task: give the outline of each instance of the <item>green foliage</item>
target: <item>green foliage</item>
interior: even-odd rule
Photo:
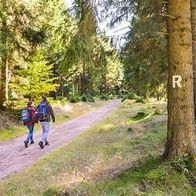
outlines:
[[[127,99],[131,99],[129,100],[134,99],[135,99],[136,94],[135,93],[129,92],[128,94],[123,97],[122,102]]]
[[[102,94],[98,97],[102,100],[108,100],[109,99],[109,95],[107,94]]]
[[[176,171],[183,173],[183,174],[188,176],[192,174],[192,172],[194,172],[196,168],[194,165],[193,157],[189,156],[183,158],[179,158],[177,159],[172,161],[171,164],[172,167],[175,168]]]
[[[136,103],[145,103],[145,102],[144,98],[140,97],[137,97],[136,99]]]
[[[68,99],[71,103],[75,103],[80,101],[85,102],[95,102],[94,97],[88,94],[83,94],[82,96],[75,94],[71,93],[68,98]]]
[[[95,100],[93,96],[89,95],[88,96],[88,102],[95,102]]]
[[[94,102],[95,101],[93,97],[94,96],[92,96],[88,94],[87,95],[85,94],[84,93],[81,97],[81,101],[86,102]]]
[[[144,98],[139,96],[135,93],[131,92],[127,93],[129,94],[123,96],[121,101],[123,102],[128,99],[129,100],[136,100],[136,102],[144,103]]]
[[[52,71],[53,67],[52,65],[48,65],[46,61],[42,60],[34,59],[35,60],[31,63],[30,63],[27,69],[22,69],[18,71],[17,70],[17,75],[14,80],[10,85],[10,87],[14,93],[15,92],[20,97],[25,96],[34,98],[39,97],[44,94],[48,94],[49,92],[56,91],[57,86],[59,85],[54,83],[54,82],[56,78],[53,75]]]
[[[50,195],[55,196],[60,196],[62,194],[63,196],[64,192],[60,192],[62,191],[56,187],[51,187],[47,189],[43,194],[43,196],[52,196]]]
[[[43,30],[37,31],[29,27],[27,28],[23,31],[23,34],[24,38],[27,38],[25,39],[29,41],[35,46],[39,44],[42,44],[43,43],[45,38],[46,38],[45,31]]]
[[[96,10],[91,1],[75,1],[73,9],[76,17],[71,16],[66,7],[64,0],[33,0],[29,2],[23,1],[18,2],[14,0],[12,1],[4,1],[0,2],[1,6],[0,13],[0,26],[4,25],[0,30],[0,53],[1,73],[6,74],[6,69],[9,68],[10,77],[5,74],[1,83],[2,88],[1,92],[5,92],[5,87],[9,82],[9,98],[13,99],[40,95],[52,91],[57,91],[54,96],[68,96],[70,92],[80,95],[84,101],[94,101],[92,96],[103,94],[119,93],[123,78],[123,68],[119,56],[113,47],[110,45],[107,37],[98,32],[98,27],[96,17]],[[36,51],[40,51],[42,55],[42,59],[35,59]],[[42,70],[46,70],[46,73],[38,74],[38,70]],[[78,101],[71,95],[70,99],[74,101]],[[45,81],[39,79],[45,77]],[[88,96],[81,96],[84,94]]]
[[[69,94],[68,100],[72,103],[76,103],[80,101],[81,101],[81,97],[79,95],[71,94],[70,96]]]
[[[70,37],[69,45],[62,55],[63,57],[59,64],[58,71],[64,74],[66,79],[70,86],[75,89],[75,93],[76,93],[82,96],[84,94],[89,94],[92,96],[99,94],[106,93],[114,90],[115,86],[120,86],[122,81],[123,76],[122,67],[119,61],[119,57],[115,51],[115,49],[111,47],[106,37],[98,34],[97,31],[97,24],[94,11],[94,8],[91,2],[85,1],[75,1],[75,6],[74,4],[77,27],[74,32]]]
[[[0,8],[1,12],[0,17],[0,65],[1,71],[0,69],[1,74],[0,91],[0,108],[4,105],[8,105],[8,98],[9,100],[8,93],[9,93],[8,84],[11,79],[12,73],[16,68],[23,67],[26,62],[27,57],[30,53],[32,51],[31,42],[30,40],[26,40],[23,35],[23,32],[29,27],[32,20],[32,16],[24,6],[19,2],[15,0],[9,1],[4,0],[0,2]]]
[[[127,40],[127,43],[124,49],[124,54],[123,58],[124,66],[124,71],[126,83],[126,88],[137,93],[140,96],[144,97],[151,96],[159,98],[164,98],[166,90],[167,71],[167,52],[166,29],[166,17],[162,17],[165,13],[165,5],[163,1],[149,0],[145,1],[140,1],[135,4],[135,13],[132,19],[131,24],[132,27]]]
[[[86,94],[83,94],[81,97],[81,101],[86,102],[88,101],[88,98]]]

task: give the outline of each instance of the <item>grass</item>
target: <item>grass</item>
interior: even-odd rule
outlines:
[[[12,139],[13,139],[26,133],[27,131],[25,127],[23,126],[17,126],[19,127],[14,126],[14,127],[9,128],[5,130],[1,130],[0,133],[0,141],[6,141]]]
[[[56,116],[56,120],[55,125],[57,125],[62,123],[68,120],[70,120],[88,112],[92,111],[99,107],[105,103],[105,101],[98,101],[94,103],[81,103],[71,104],[71,103],[63,105],[61,103],[57,103],[53,105]],[[3,116],[1,120],[5,122],[7,128],[5,129],[0,130],[0,141],[5,141],[27,134],[28,131],[26,127],[22,125],[22,122],[12,122],[12,120],[10,118],[8,121],[8,115],[3,118]],[[35,130],[39,131],[39,125],[36,125]]]
[[[23,195],[30,195],[34,196],[39,195],[49,196],[58,195],[86,195],[93,196],[146,195],[192,195],[196,194],[192,181],[187,173],[191,172],[186,168],[186,164],[178,163],[163,162],[160,158],[164,150],[166,134],[166,123],[153,121],[158,115],[153,115],[151,119],[137,122],[132,122],[133,128],[133,132],[128,132],[127,129],[129,125],[128,122],[140,111],[152,113],[155,105],[159,109],[161,113],[165,113],[165,103],[148,103],[144,104],[127,102],[125,101],[112,115],[102,122],[92,128],[66,145],[36,162],[34,166],[16,175],[9,178],[0,184],[0,192],[3,195],[14,195],[18,196]],[[177,166],[181,165],[180,171]]]

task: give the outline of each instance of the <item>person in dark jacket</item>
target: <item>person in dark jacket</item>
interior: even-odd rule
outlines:
[[[27,104],[27,108],[29,111],[30,117],[30,121],[27,122],[23,124],[26,125],[29,131],[28,135],[25,141],[24,142],[26,148],[28,148],[29,141],[31,143],[29,144],[34,144],[33,134],[34,130],[34,126],[38,121],[37,122],[36,110],[33,106],[33,102],[31,101],[30,100]]]
[[[45,148],[44,147],[44,145],[49,145],[48,139],[48,135],[50,123],[51,119],[54,123],[55,121],[55,117],[53,109],[49,102],[47,101],[47,97],[43,95],[41,103],[37,106],[38,119],[41,124],[42,130],[42,137],[39,143],[38,143],[41,149]]]

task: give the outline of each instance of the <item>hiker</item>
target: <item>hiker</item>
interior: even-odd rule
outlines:
[[[29,144],[34,144],[33,134],[34,130],[34,126],[37,122],[38,123],[37,117],[36,110],[33,106],[33,102],[31,101],[30,100],[27,104],[27,109],[22,110],[22,118],[24,125],[26,125],[29,131],[28,135],[25,141],[24,142],[26,148],[28,148],[29,141],[31,143]]]
[[[55,122],[55,118],[52,106],[51,106],[47,100],[46,96],[42,96],[42,101],[37,107],[38,120],[40,121],[42,129],[42,138],[40,142],[38,143],[41,149],[45,148],[44,147],[44,145],[49,145],[49,143],[47,139],[49,130],[49,125],[52,117],[52,121]]]

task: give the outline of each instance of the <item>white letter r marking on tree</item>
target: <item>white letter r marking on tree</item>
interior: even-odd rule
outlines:
[[[173,88],[176,88],[177,85],[178,88],[182,88],[181,81],[182,83],[182,76],[178,75],[174,75],[173,78],[172,82]]]

